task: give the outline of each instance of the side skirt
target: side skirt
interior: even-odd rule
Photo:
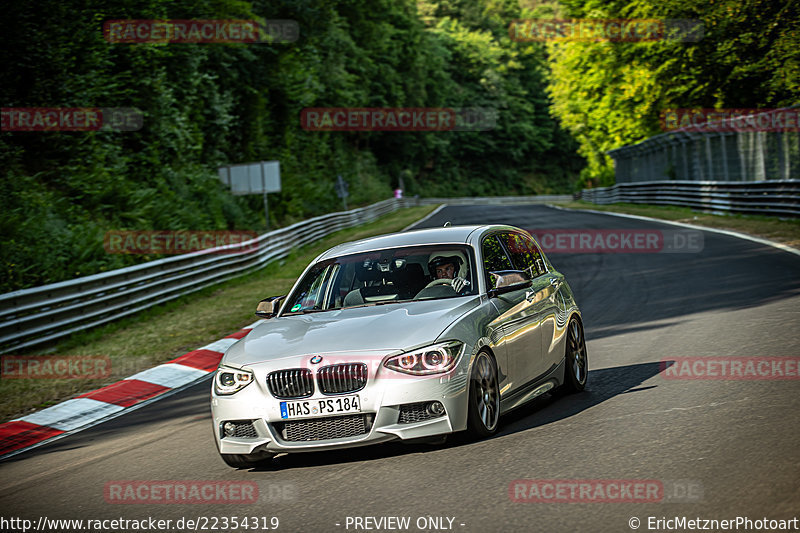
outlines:
[[[523,405],[536,397],[557,387],[564,383],[565,379],[565,359],[562,359],[560,363],[541,376],[533,380],[515,392],[501,399],[500,404],[500,411],[501,415]]]

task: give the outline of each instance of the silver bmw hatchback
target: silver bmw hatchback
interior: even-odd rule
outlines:
[[[306,268],[288,295],[262,299],[255,313],[265,319],[226,351],[214,376],[211,401],[214,436],[222,459],[233,468],[247,468],[272,459],[276,454],[337,449],[394,441],[442,440],[447,434],[467,430],[482,438],[496,433],[501,415],[550,390],[582,391],[587,381],[588,365],[581,314],[566,279],[555,269],[531,235],[510,225],[440,227],[387,235],[339,245],[321,254]]]

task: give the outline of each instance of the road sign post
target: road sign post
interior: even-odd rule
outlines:
[[[266,226],[269,230],[268,198],[267,193],[281,191],[280,170],[279,161],[262,161],[253,163],[224,166],[218,168],[218,174],[221,181],[230,187],[233,195],[263,194]]]
[[[343,203],[344,210],[347,211],[347,198],[349,195],[348,188],[348,184],[342,177],[340,173],[337,177],[336,187],[336,193],[338,197],[342,199]]]

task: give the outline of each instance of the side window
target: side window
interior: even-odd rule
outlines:
[[[512,270],[513,267],[503,248],[498,240],[497,236],[490,236],[484,240],[482,247],[483,263],[487,286],[490,289],[495,287],[496,280],[488,273],[492,271]]]
[[[294,301],[290,301],[291,306],[289,308],[290,312],[315,309],[313,310],[319,310],[324,308],[326,299],[330,300],[331,296],[329,290],[332,275],[338,272],[339,265],[329,263],[325,266],[315,265],[314,269],[307,275],[297,293]]]
[[[533,239],[527,236],[523,236],[528,243],[530,248],[536,257],[535,262],[538,268],[539,275],[547,273],[547,266],[539,244]]]
[[[338,293],[334,292],[333,306],[338,308],[342,306],[344,297],[354,288],[355,282],[355,265],[351,263],[345,263],[341,265],[337,280],[335,285],[338,289]]]
[[[506,233],[499,236],[508,251],[514,264],[514,268],[518,270],[524,270],[533,278],[537,277],[545,273],[546,269],[542,257],[541,253],[534,241],[525,235],[517,233]]]

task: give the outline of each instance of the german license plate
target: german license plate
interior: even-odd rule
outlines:
[[[286,419],[303,418],[349,413],[360,412],[360,400],[358,395],[331,398],[317,399],[298,401],[281,401],[280,406],[281,418]]]

